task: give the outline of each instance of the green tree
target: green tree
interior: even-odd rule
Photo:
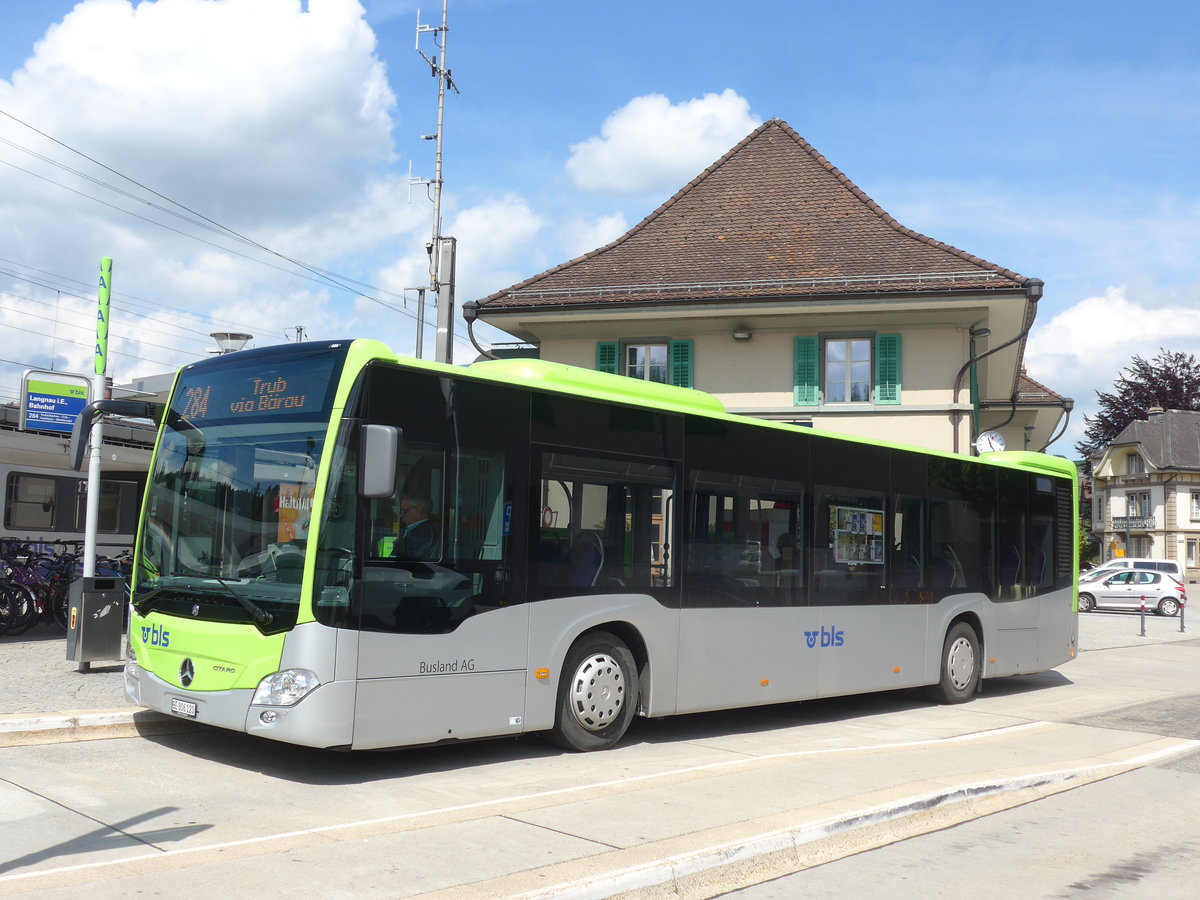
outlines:
[[[1159,354],[1149,361],[1136,355],[1115,381],[1113,392],[1097,392],[1099,411],[1093,416],[1084,416],[1084,439],[1076,444],[1077,451],[1086,459],[1105,448],[1133,421],[1146,418],[1148,411],[1153,408],[1200,411],[1200,364],[1194,355],[1160,348]]]
[[[1098,547],[1095,537],[1091,534],[1091,520],[1084,517],[1078,524],[1077,531],[1077,538],[1079,562],[1080,567],[1086,564],[1095,562],[1098,555]]]

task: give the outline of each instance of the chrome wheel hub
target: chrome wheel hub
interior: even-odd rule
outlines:
[[[582,661],[573,678],[570,693],[570,707],[578,723],[588,731],[600,731],[617,719],[624,703],[625,691],[625,679],[618,661],[610,655],[601,652],[591,654]]]
[[[950,646],[947,659],[947,669],[951,682],[956,690],[963,690],[970,686],[975,671],[976,663],[974,650],[970,641],[963,637],[959,637]]]

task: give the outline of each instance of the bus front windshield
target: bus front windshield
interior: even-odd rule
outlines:
[[[264,630],[278,630],[295,624],[300,598],[300,581],[320,462],[331,415],[331,401],[343,358],[342,345],[321,345],[313,349],[248,352],[243,359],[226,357],[185,368],[177,385],[148,485],[134,603],[143,614],[154,608],[214,621],[253,622]]]

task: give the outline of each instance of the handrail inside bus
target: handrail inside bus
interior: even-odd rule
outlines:
[[[79,471],[82,466],[83,457],[88,446],[91,431],[96,421],[103,415],[117,415],[129,418],[150,419],[160,425],[165,404],[155,402],[120,399],[104,399],[88,404],[75,420],[70,441],[70,458],[73,470]]]

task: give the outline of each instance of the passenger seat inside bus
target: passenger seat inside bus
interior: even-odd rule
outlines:
[[[569,586],[578,587],[589,587],[594,585],[603,567],[604,557],[603,547],[597,534],[593,532],[582,532],[573,543],[569,559]]]

